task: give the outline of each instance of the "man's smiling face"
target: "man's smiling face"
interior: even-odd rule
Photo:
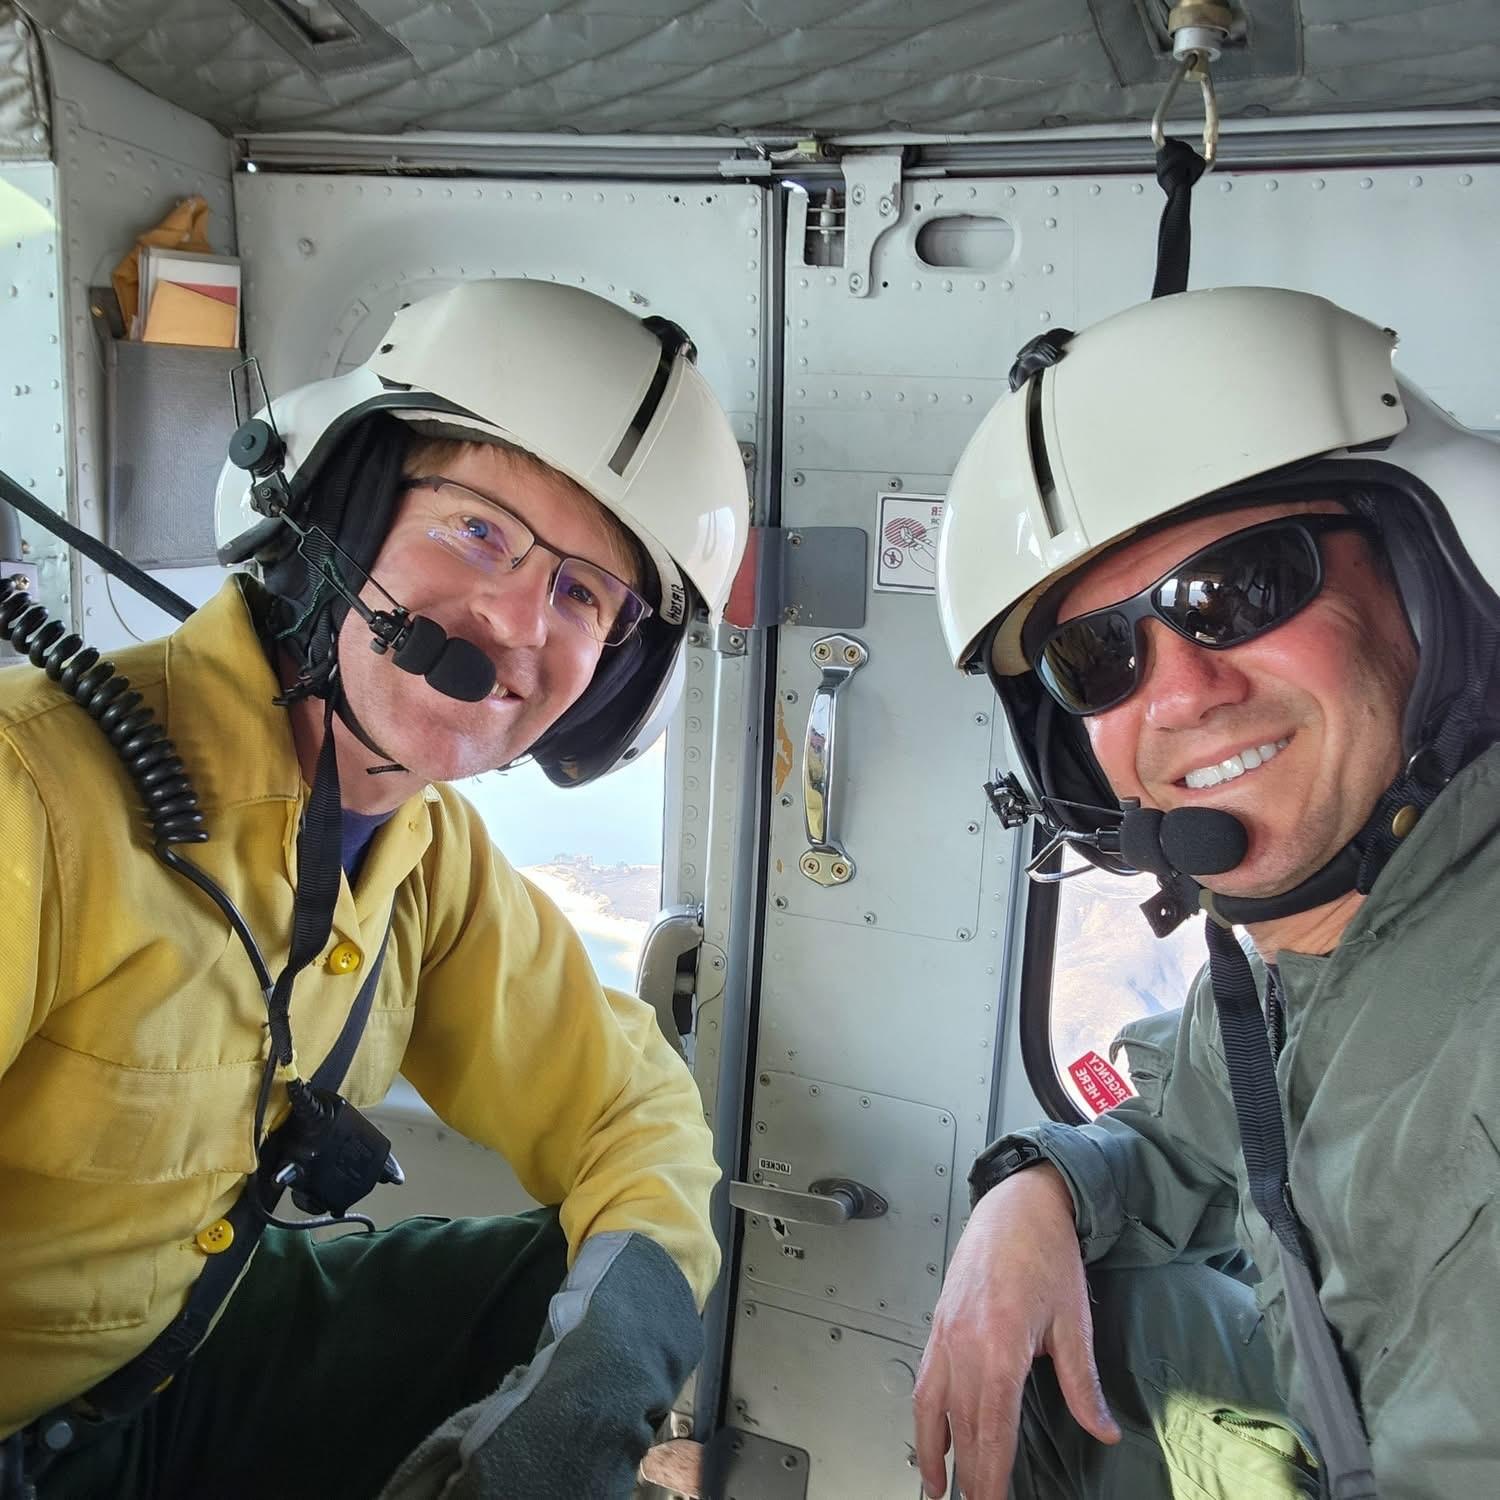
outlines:
[[[1141,627],[1144,656],[1137,688],[1123,703],[1084,720],[1092,749],[1117,795],[1163,810],[1204,805],[1229,810],[1245,824],[1250,838],[1246,858],[1233,870],[1203,881],[1221,895],[1266,896],[1290,889],[1331,859],[1364,824],[1377,799],[1401,769],[1401,719],[1417,665],[1416,648],[1397,594],[1362,535],[1352,529],[1319,536],[1325,576],[1319,595],[1290,620],[1237,647],[1207,650],[1151,618]],[[1128,598],[1168,572],[1174,564],[1224,536],[1278,516],[1342,510],[1334,502],[1288,502],[1197,517],[1123,545],[1086,567],[1060,603],[1059,622]]]
[[[563,476],[494,445],[462,444],[440,466],[440,473],[466,490],[415,488],[400,498],[390,531],[369,571],[375,580],[360,592],[371,608],[388,608],[389,596],[480,648],[495,666],[497,685],[489,697],[473,704],[445,696],[369,649],[369,631],[351,611],[341,632],[339,655],[345,688],[357,717],[377,744],[421,780],[450,781],[505,765],[523,754],[585,692],[605,647],[566,618],[548,599],[558,557],[538,545],[515,570],[480,571],[431,538],[435,528],[479,529],[496,519],[481,497],[492,497],[560,552],[585,559],[639,587],[636,565],[620,529],[598,503]],[[408,462],[429,472],[418,455]]]

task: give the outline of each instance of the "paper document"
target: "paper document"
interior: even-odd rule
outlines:
[[[152,294],[143,334],[143,342],[234,348],[238,345],[238,310],[235,304],[171,281],[162,281],[157,284]]]
[[[140,250],[140,291],[144,322],[136,335],[146,341],[208,344],[218,347],[237,347],[239,343],[239,315],[241,284],[241,263],[234,257],[193,253],[146,245]],[[169,318],[173,327],[181,330],[184,318],[193,337],[168,336],[157,322],[159,317]],[[227,310],[229,319],[227,337],[222,314],[213,314],[200,303],[211,303]],[[162,302],[157,295],[169,287],[175,290]],[[183,292],[202,301],[184,300]]]

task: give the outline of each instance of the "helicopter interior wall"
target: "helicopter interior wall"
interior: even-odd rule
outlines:
[[[201,193],[209,205],[208,235],[214,251],[233,254],[237,244],[230,187],[232,144],[212,126],[61,43],[48,39],[45,47],[54,103],[53,140],[58,182],[57,209],[60,261],[57,271],[72,448],[67,499],[70,519],[96,535],[102,534],[108,488],[104,355],[89,288],[109,285],[112,270],[138,234],[158,223],[182,198]],[[71,585],[75,614],[94,643],[105,649],[162,634],[173,622],[94,565],[75,557]],[[218,568],[164,571],[168,584],[196,604],[218,585]],[[50,474],[42,498],[60,503],[62,479]],[[56,609],[64,601],[43,591],[43,600]],[[54,540],[48,544],[54,555],[62,545]]]
[[[963,441],[999,389],[1015,349],[1043,327],[1087,323],[1148,294],[1161,195],[1144,173],[910,178],[843,225],[838,259],[819,247],[817,206],[796,190],[703,182],[688,203],[683,184],[508,180],[500,166],[485,180],[231,173],[230,144],[208,125],[61,45],[48,46],[58,103],[55,163],[9,163],[0,180],[60,221],[0,247],[0,287],[48,288],[56,312],[19,321],[25,348],[0,347],[0,402],[33,371],[59,388],[31,392],[57,425],[5,422],[6,468],[19,433],[42,494],[70,479],[75,517],[98,526],[102,385],[86,295],[134,235],[189,191],[204,191],[215,211],[216,244],[245,256],[250,340],[274,386],[331,372],[359,357],[385,314],[412,293],[489,270],[565,275],[701,329],[706,370],[762,458],[773,423],[782,426],[781,523],[863,529],[872,574],[887,541],[879,497],[939,496]],[[747,1169],[802,1187],[820,1171],[863,1175],[892,1202],[886,1220],[804,1232],[752,1215],[727,1277],[734,1342],[727,1389],[731,1421],[814,1455],[809,1497],[910,1497],[908,1399],[929,1312],[967,1212],[963,1166],[989,1132],[1036,1116],[1016,1045],[1021,845],[986,813],[979,783],[1007,755],[984,683],[959,679],[946,665],[930,596],[871,590],[862,621],[847,623],[870,657],[840,696],[839,832],[857,863],[852,880],[825,888],[803,877],[802,736],[820,674],[811,648],[829,629],[785,620],[776,651],[765,941]],[[1195,192],[1193,285],[1273,282],[1327,294],[1402,333],[1399,365],[1466,423],[1500,430],[1500,390],[1491,356],[1500,308],[1487,251],[1500,227],[1500,166],[1456,161],[1238,172],[1225,165]],[[743,944],[755,811],[737,792],[760,777],[758,665],[762,631],[740,653],[692,647],[668,897],[704,902],[711,952]],[[493,1167],[396,1098],[389,1119],[411,1132],[410,1195],[430,1160],[432,1192],[400,1199],[400,1212],[505,1206]],[[737,1066],[723,1038],[744,1014],[701,991],[698,1075],[711,1113]],[[79,566],[77,594],[54,594],[104,646],[128,636],[95,569]],[[1004,224],[975,241],[960,231],[921,238],[934,215]],[[784,249],[774,233],[773,194],[787,193]],[[1162,392],[1162,441],[1171,441],[1171,391]],[[52,587],[68,583],[59,550]]]

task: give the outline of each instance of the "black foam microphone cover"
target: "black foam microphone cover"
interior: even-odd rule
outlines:
[[[1142,807],[1132,802],[1124,805],[1120,833],[1120,853],[1126,863],[1133,869],[1164,875],[1170,874],[1161,845],[1161,827],[1163,815],[1159,810]]]
[[[1217,874],[1233,869],[1244,859],[1248,846],[1248,833],[1240,820],[1227,811],[1208,807],[1189,807],[1172,810],[1162,817],[1159,842],[1167,860],[1178,870],[1194,876]]]
[[[447,696],[466,702],[476,702],[485,698],[495,686],[496,676],[492,662],[476,645],[460,637],[447,638],[436,661],[423,674],[431,687]]]

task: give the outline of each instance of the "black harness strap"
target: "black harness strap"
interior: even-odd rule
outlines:
[[[1314,1250],[1293,1205],[1289,1183],[1286,1138],[1266,1017],[1262,1013],[1249,961],[1232,931],[1210,917],[1206,925],[1212,983],[1251,1196],[1282,1248],[1288,1313],[1297,1360],[1304,1374],[1311,1409],[1309,1415],[1331,1500],[1377,1500],[1373,1469],[1363,1423],[1337,1341],[1316,1294]],[[1279,998],[1273,993],[1270,1010],[1279,1016]]]
[[[293,935],[286,965],[277,979],[268,1003],[272,1060],[284,1066],[290,1064],[293,1056],[289,1012],[292,987],[296,977],[321,950],[329,934],[340,885],[340,790],[333,725],[334,703],[331,697],[326,701],[323,738],[298,845],[297,891],[293,917]],[[257,1113],[257,1139],[260,1129],[263,1107]]]
[[[1156,176],[1166,196],[1159,225],[1156,275],[1151,295],[1153,299],[1184,291],[1187,285],[1191,250],[1190,214],[1192,189],[1207,168],[1204,158],[1187,143],[1174,139],[1166,139],[1156,155]]]
[[[103,1419],[126,1417],[145,1404],[152,1394],[179,1370],[208,1332],[214,1318],[249,1261],[266,1227],[266,1214],[274,1212],[284,1190],[270,1178],[283,1125],[268,1134],[259,1151],[259,1165],[225,1218],[232,1230],[232,1242],[224,1252],[209,1256],[181,1311],[145,1350],[84,1394],[83,1400]],[[338,1090],[366,1027],[385,958],[394,917],[394,904],[379,950],[335,1044],[311,1078],[313,1087]]]

